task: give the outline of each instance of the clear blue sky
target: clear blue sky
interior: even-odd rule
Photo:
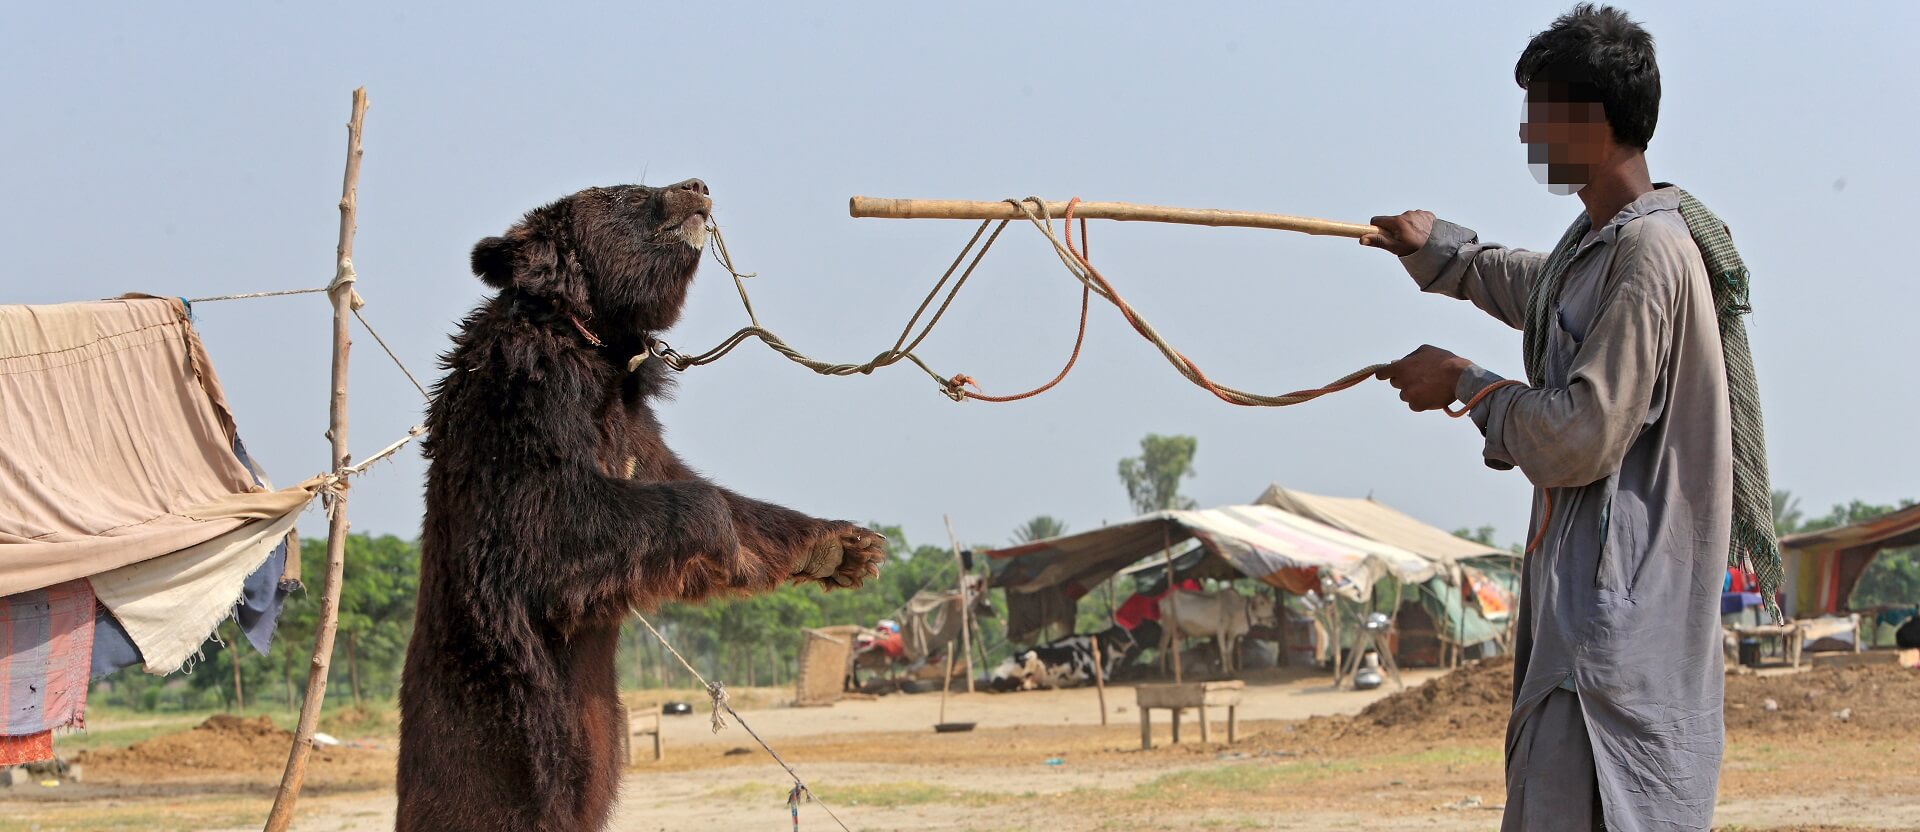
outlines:
[[[458,5],[18,5],[0,30],[0,76],[9,79],[9,119],[0,134],[5,303],[51,303],[137,291],[186,296],[323,285],[330,276],[349,90],[370,89],[357,261],[370,317],[412,367],[429,375],[454,323],[482,294],[465,266],[469,246],[537,204],[589,185],[704,177],[764,320],[812,355],[862,361],[884,346],[971,229],[964,223],[848,219],[850,194],[995,199],[1033,194],[1273,211],[1353,220],[1423,206],[1512,245],[1547,247],[1579,206],[1532,183],[1517,136],[1513,57],[1565,5],[832,4]],[[1468,424],[1405,411],[1383,383],[1284,410],[1232,409],[1184,383],[1108,308],[1097,308],[1079,369],[1050,395],[1018,405],[952,404],[911,367],[853,379],[820,379],[756,346],[684,377],[677,399],[662,406],[671,444],[720,483],[817,514],[904,524],[913,541],[939,542],[944,511],[969,541],[1002,541],[1023,518],[1051,512],[1080,530],[1129,515],[1115,467],[1148,431],[1199,436],[1198,473],[1187,490],[1204,505],[1247,501],[1272,480],[1315,493],[1376,496],[1443,527],[1495,524],[1504,543],[1523,535],[1526,487],[1518,474],[1484,470]],[[1776,479],[1817,511],[1840,499],[1920,496],[1912,317],[1920,302],[1912,256],[1914,165],[1915,5],[1627,3],[1657,37],[1666,97],[1650,157],[1655,176],[1688,186],[1728,219],[1756,276],[1754,330]],[[1390,257],[1345,240],[1256,231],[1096,224],[1094,257],[1128,297],[1203,368],[1227,383],[1270,392],[1314,385],[1429,341],[1516,375],[1520,339],[1467,305],[1419,295]],[[325,468],[328,308],[319,296],[201,306],[198,318],[249,445],[281,482]],[[1013,228],[923,353],[941,372],[970,372],[995,392],[1023,389],[1051,377],[1071,345],[1076,289],[1032,229]],[[364,335],[354,352],[352,444],[364,456],[419,421],[419,397]],[[422,463],[412,451],[358,483],[352,509],[356,530],[418,534]],[[705,267],[674,345],[702,349],[745,322],[725,274]]]

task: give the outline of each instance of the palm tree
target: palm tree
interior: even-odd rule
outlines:
[[[1803,513],[1800,508],[1798,499],[1793,497],[1789,491],[1782,489],[1777,489],[1772,492],[1772,506],[1776,534],[1782,536],[1793,533],[1801,527],[1803,519]]]
[[[1021,526],[1016,528],[1013,540],[1017,545],[1057,537],[1067,534],[1068,528],[1065,522],[1049,515],[1040,515],[1031,519]]]

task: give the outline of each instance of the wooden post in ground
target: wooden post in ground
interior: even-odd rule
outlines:
[[[1094,672],[1100,710],[1100,722],[1103,727],[1108,724],[1108,715],[1104,695],[1105,687],[1104,682],[1105,668],[1102,658],[1099,636],[1095,634],[1091,639],[1092,655],[1095,667]]]
[[[235,635],[228,647],[230,653],[233,673],[234,709],[237,713],[243,713],[245,709],[245,703],[240,664],[240,641],[242,634],[237,624],[234,629]]]
[[[943,515],[953,549],[958,576],[961,605],[961,628],[962,645],[967,677],[967,691],[971,693],[975,692],[975,669],[972,656],[970,617],[971,600],[968,577],[969,573],[965,566],[950,516]]]
[[[985,672],[989,672],[992,665],[988,659],[985,645],[986,641],[982,632],[977,618],[973,618],[971,622],[973,634],[973,642],[975,653],[980,662],[979,667]]]
[[[951,684],[951,674],[953,667],[953,643],[951,640],[947,646],[945,666],[938,724],[945,724],[945,713],[948,694]]]
[[[322,585],[320,611],[307,688],[285,770],[265,826],[266,832],[283,832],[288,828],[305,774],[325,690],[338,617],[346,538],[349,527],[346,509],[347,482],[338,483],[328,506],[329,528],[326,569]],[[348,147],[341,201],[339,234],[336,252],[336,278],[329,294],[333,309],[332,370],[328,437],[331,442],[331,463],[336,472],[350,465],[347,406],[351,304],[355,295],[353,283],[339,279],[350,273],[356,220],[357,182],[362,154],[362,129],[368,101],[364,86],[353,92],[351,117],[348,126]]]
[[[1178,617],[1177,584],[1175,578],[1174,562],[1171,557],[1170,534],[1163,525],[1163,555],[1166,567],[1168,610],[1165,632],[1172,654],[1175,684],[1183,683],[1181,651]],[[1177,741],[1179,712],[1177,708],[1174,712],[1176,741]]]

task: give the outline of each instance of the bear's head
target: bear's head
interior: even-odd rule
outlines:
[[[485,238],[475,245],[471,257],[472,269],[486,284],[550,306],[557,312],[590,324],[600,337],[611,339],[668,329],[677,319],[704,246],[712,204],[707,185],[696,178],[663,187],[629,185],[589,188],[532,211],[501,236]]]

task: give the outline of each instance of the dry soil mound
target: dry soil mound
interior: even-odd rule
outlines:
[[[188,777],[211,772],[275,772],[285,765],[292,737],[290,732],[279,729],[266,717],[245,718],[222,714],[212,716],[191,730],[154,737],[122,749],[89,750],[77,755],[76,760],[104,776],[160,781],[172,777]],[[315,745],[311,759],[324,764],[353,751]]]
[[[1510,657],[1498,657],[1478,662],[1372,703],[1352,720],[1347,732],[1365,735],[1391,735],[1429,739],[1503,736],[1511,704],[1514,663]]]
[[[1765,676],[1733,675],[1726,677],[1725,719],[1729,733],[1749,735],[1920,736],[1920,673],[1890,663],[1814,669],[1803,673]],[[1510,658],[1502,657],[1478,663],[1374,702],[1342,727],[1339,734],[1428,740],[1451,738],[1497,738],[1503,736],[1510,707],[1513,664]]]
[[[1820,669],[1798,674],[1767,676],[1731,676],[1727,678],[1725,719],[1729,733],[1755,735],[1911,737],[1920,734],[1920,672],[1889,663]]]

